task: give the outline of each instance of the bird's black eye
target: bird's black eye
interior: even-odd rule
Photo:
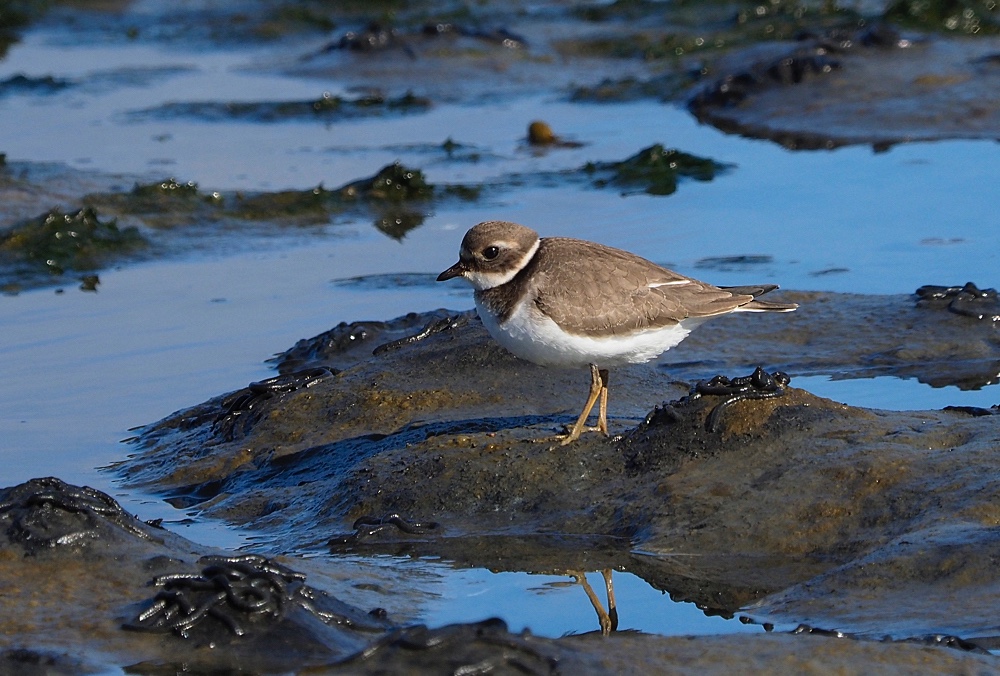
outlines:
[[[497,258],[500,253],[500,249],[495,246],[489,246],[483,250],[482,255],[487,260],[493,260]]]

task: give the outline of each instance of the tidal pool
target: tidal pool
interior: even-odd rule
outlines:
[[[80,291],[72,274],[50,286],[0,297],[0,486],[48,475],[106,490],[143,519],[162,518],[168,527],[200,543],[254,549],[253,535],[169,506],[157,496],[121,489],[105,468],[128,452],[129,429],[274,373],[263,360],[342,321],[389,319],[413,311],[471,308],[471,292],[450,284],[344,284],[341,280],[380,275],[435,275],[453,262],[463,231],[482,219],[513,219],[549,235],[575,236],[617,246],[719,285],[769,281],[790,289],[876,294],[910,293],[923,284],[997,286],[1000,282],[1000,233],[996,213],[1000,151],[994,141],[946,141],[895,146],[879,153],[866,146],[796,153],[769,142],[732,136],[699,124],[678,105],[649,101],[608,104],[572,104],[561,90],[436,103],[426,112],[346,120],[257,123],[141,114],[174,101],[297,101],[352,91],[338,78],[288,74],[288,44],[208,47],[173,40],[168,44],[99,39],[93,33],[68,42],[69,29],[55,22],[34,27],[0,62],[0,82],[19,75],[71,83],[53,91],[9,91],[0,96],[0,149],[9,162],[56,163],[129,187],[136,181],[176,177],[210,191],[261,191],[342,185],[394,161],[421,168],[434,183],[492,185],[478,201],[435,207],[422,224],[396,240],[355,214],[319,225],[243,235],[222,229],[155,260],[124,262],[100,271],[97,293]],[[427,594],[414,619],[434,625],[501,615],[512,627],[550,636],[598,629],[584,592],[565,577],[451,568],[447,562],[385,558],[372,563],[420,573]],[[559,177],[588,163],[620,160],[656,142],[734,166],[710,182],[684,181],[670,197],[630,194]],[[889,378],[837,380],[813,376],[794,379],[795,386],[853,405],[901,410],[958,405],[988,407],[1000,402],[997,385],[966,392]],[[676,604],[638,578],[624,573],[615,578],[623,627],[664,634],[719,633],[762,629],[706,616],[691,604]],[[534,151],[523,141],[528,123],[540,118],[581,147]],[[448,138],[475,150],[453,159],[438,151]],[[35,214],[57,205],[39,200]],[[184,241],[183,233],[172,233],[164,241]]]

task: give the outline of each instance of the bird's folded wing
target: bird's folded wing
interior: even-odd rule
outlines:
[[[752,300],[752,296],[733,293],[678,274],[628,252],[578,240],[547,238],[541,241],[550,250],[547,261],[558,260],[562,263],[534,271],[533,287],[536,307],[568,332],[595,337],[602,337],[625,334],[641,329],[655,329],[674,325],[687,317],[707,317],[730,312]]]

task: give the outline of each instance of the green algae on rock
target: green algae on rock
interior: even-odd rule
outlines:
[[[421,170],[404,166],[397,162],[383,167],[375,175],[350,182],[338,188],[328,189],[321,184],[312,188],[253,193],[202,192],[194,181],[183,182],[173,178],[146,184],[136,184],[130,192],[92,193],[81,200],[89,207],[98,207],[113,214],[136,216],[149,226],[162,229],[213,222],[234,222],[238,224],[276,222],[304,225],[329,223],[332,217],[344,213],[371,212],[376,228],[397,239],[411,229],[420,225],[426,216],[421,207],[403,207],[407,204],[430,204],[432,200],[454,198],[466,201],[478,199],[481,186],[450,185],[436,186],[428,181]]]
[[[408,168],[398,162],[383,167],[373,176],[354,181],[332,190],[325,189],[322,185],[306,190],[292,190],[246,196],[237,195],[234,206],[234,213],[245,218],[260,220],[289,217],[304,218],[317,222],[325,222],[333,214],[354,206],[368,206],[376,211],[375,227],[398,240],[407,231],[421,224],[425,215],[415,210],[401,208],[402,204],[412,202],[428,202],[435,194],[435,186],[427,181],[421,170]]]
[[[175,178],[171,177],[158,183],[142,184],[136,183],[131,192],[132,196],[141,197],[159,196],[161,195],[175,197],[190,197],[198,195],[198,187],[196,183],[191,181],[183,183],[178,182]]]
[[[429,183],[420,169],[410,169],[397,162],[381,168],[374,176],[349,183],[335,191],[342,200],[364,200],[380,202],[395,202],[428,200],[434,195],[434,185]]]
[[[246,195],[238,193],[232,201],[232,213],[238,217],[254,220],[265,221],[288,218],[304,218],[311,222],[326,222],[333,211],[334,191],[327,190],[321,185],[313,188],[302,190],[287,190]]]
[[[93,208],[86,207],[74,213],[65,213],[54,210],[13,228],[0,236],[0,254],[24,261],[60,276],[68,269],[84,271],[99,268],[112,258],[144,248],[148,243],[135,227],[118,228],[115,218],[102,222]]]
[[[225,200],[219,192],[203,193],[194,181],[181,181],[173,177],[147,183],[136,182],[129,192],[105,192],[86,194],[81,200],[84,205],[117,216],[129,216],[133,221],[137,217],[147,227],[159,230],[167,230],[218,222],[224,215]]]
[[[202,207],[216,207],[222,205],[222,196],[217,192],[205,194],[199,191],[198,184],[192,181],[181,182],[171,177],[160,181],[146,184],[136,183],[130,192],[112,201],[123,207],[127,212],[153,214],[157,216],[150,224],[165,224],[168,219],[162,217],[173,212],[189,212]]]
[[[1000,5],[994,0],[973,0],[964,2],[959,0],[895,0],[884,10],[883,18],[904,27],[930,31],[936,31],[969,35],[995,35],[1000,33]]]
[[[675,60],[689,54],[716,53],[760,43],[794,39],[804,32],[826,31],[857,26],[863,17],[856,11],[836,3],[805,3],[794,0],[772,0],[768,2],[707,3],[619,2],[599,8],[588,8],[582,11],[582,19],[597,22],[608,22],[613,19],[628,19],[629,32],[609,32],[588,37],[558,40],[555,44],[557,51],[566,56],[618,58],[648,61]],[[638,25],[641,30],[631,30],[632,25]],[[657,19],[655,25],[646,19]]]
[[[203,192],[194,181],[183,181],[172,177],[149,183],[138,183],[128,192],[102,192],[87,194],[81,200],[84,205],[113,216],[127,217],[161,233],[172,231],[190,237],[203,236],[220,227],[244,233],[251,232],[264,236],[274,232],[273,227],[329,225],[337,219],[371,218],[374,228],[399,241],[410,230],[421,225],[434,205],[452,200],[473,201],[480,197],[483,186],[472,184],[435,185],[427,181],[423,171],[396,162],[383,167],[373,175],[330,189],[321,184],[311,188],[283,190],[271,192]],[[435,152],[448,153],[462,146],[447,142],[442,146],[434,145]],[[172,242],[159,242],[172,249]]]
[[[674,149],[665,148],[662,144],[655,144],[620,162],[608,163],[590,163],[583,169],[589,174],[609,174],[609,176],[595,179],[595,184],[601,187],[611,185],[623,188],[629,192],[640,191],[653,195],[669,195],[676,191],[678,178],[684,177],[707,182],[731,166]]]

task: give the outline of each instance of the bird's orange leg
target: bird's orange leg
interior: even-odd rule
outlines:
[[[598,430],[606,436],[609,435],[607,420],[607,407],[608,393],[609,371],[606,369],[600,369],[599,374],[602,384],[599,411]]]
[[[599,431],[606,435],[608,435],[606,417],[607,384],[608,370],[599,370],[596,364],[590,364],[592,379],[588,399],[580,416],[567,435],[558,437],[561,445],[566,445],[578,439],[583,431]],[[595,428],[586,428],[586,422],[599,397],[601,400],[599,425]]]

